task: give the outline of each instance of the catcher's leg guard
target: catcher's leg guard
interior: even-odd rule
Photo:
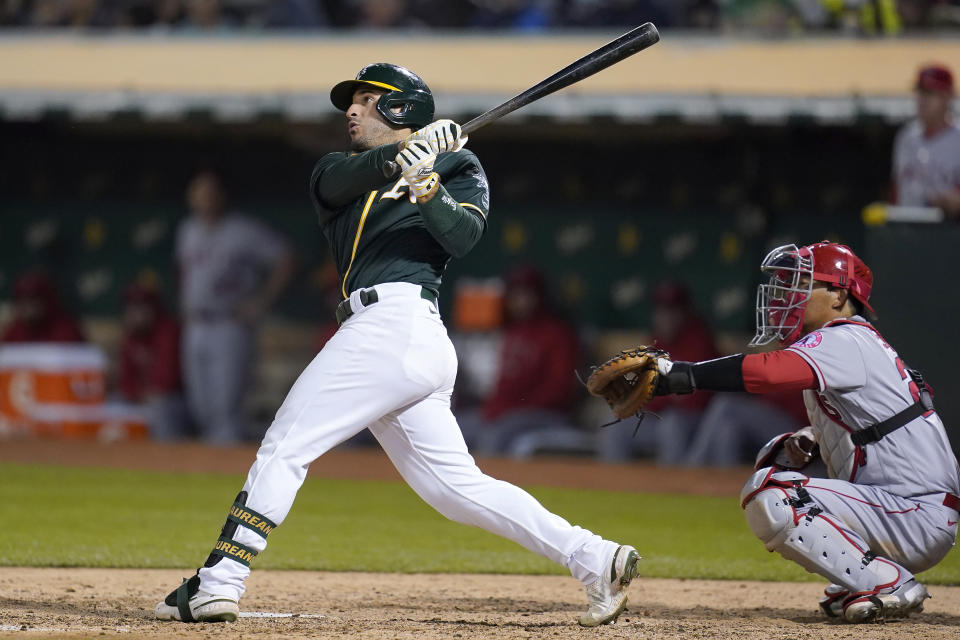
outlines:
[[[913,577],[905,569],[890,561],[876,556],[855,542],[856,535],[835,522],[817,506],[803,488],[809,478],[795,472],[775,472],[770,467],[756,472],[744,488],[742,496],[747,523],[769,551],[776,551],[811,572],[818,574],[847,589],[853,594],[862,593],[874,594],[890,589]]]

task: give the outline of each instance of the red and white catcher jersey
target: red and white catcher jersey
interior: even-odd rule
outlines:
[[[806,335],[788,348],[811,365],[817,377],[818,389],[804,391],[805,404],[813,428],[817,435],[821,453],[831,477],[861,484],[880,486],[894,494],[906,497],[926,495],[943,492],[960,493],[960,471],[942,423],[936,412],[929,412],[874,443],[857,448],[850,439],[850,433],[875,425],[909,407],[919,398],[919,391],[896,352],[871,325],[858,315],[848,319],[835,321]]]

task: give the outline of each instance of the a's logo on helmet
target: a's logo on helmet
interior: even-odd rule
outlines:
[[[815,331],[805,336],[796,342],[792,346],[807,348],[814,348],[820,345],[822,341],[822,335],[820,331]]]

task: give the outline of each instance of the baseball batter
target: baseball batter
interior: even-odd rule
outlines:
[[[636,574],[639,557],[634,548],[608,541],[553,514],[522,489],[482,474],[470,455],[449,405],[458,363],[436,305],[442,273],[451,256],[464,256],[485,232],[490,190],[477,156],[462,147],[468,140],[450,119],[433,122],[434,100],[425,82],[407,69],[381,62],[364,67],[355,79],[338,83],[331,91],[332,104],[345,112],[352,152],[326,154],[316,165],[310,183],[311,197],[340,273],[344,300],[336,310],[340,328],[296,381],[274,419],[211,554],[203,566],[155,608],[158,618],[185,621],[235,621],[252,559],[265,548],[269,532],[284,521],[312,462],[332,447],[369,427],[405,481],[429,504],[450,519],[494,532],[562,565],[586,586],[589,607],[578,622],[589,627],[614,621],[626,606],[626,587]],[[399,176],[386,180],[380,168],[391,159],[402,168]]]
[[[826,614],[855,622],[905,616],[921,610],[928,591],[912,575],[938,564],[955,543],[960,502],[960,472],[942,423],[933,408],[928,388],[918,373],[907,368],[895,350],[866,319],[873,280],[871,271],[847,246],[824,242],[800,248],[790,245],[772,250],[761,266],[770,279],[759,287],[757,302],[757,333],[752,346],[780,340],[785,349],[763,354],[733,356],[695,363],[658,358],[659,377],[655,394],[688,393],[698,389],[760,393],[802,389],[811,426],[772,441],[759,456],[761,463],[740,495],[748,524],[768,549],[831,581],[820,606]],[[819,451],[830,478],[812,478],[800,472]]]

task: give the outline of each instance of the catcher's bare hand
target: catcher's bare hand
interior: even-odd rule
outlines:
[[[805,427],[792,434],[784,443],[784,451],[790,464],[798,468],[802,467],[811,461],[817,444],[815,435],[810,427]]]
[[[594,396],[603,398],[608,402],[615,417],[621,419],[640,413],[653,397],[660,374],[658,363],[660,359],[669,359],[669,354],[654,347],[640,346],[634,349],[624,351],[596,367],[586,381],[587,390]]]

